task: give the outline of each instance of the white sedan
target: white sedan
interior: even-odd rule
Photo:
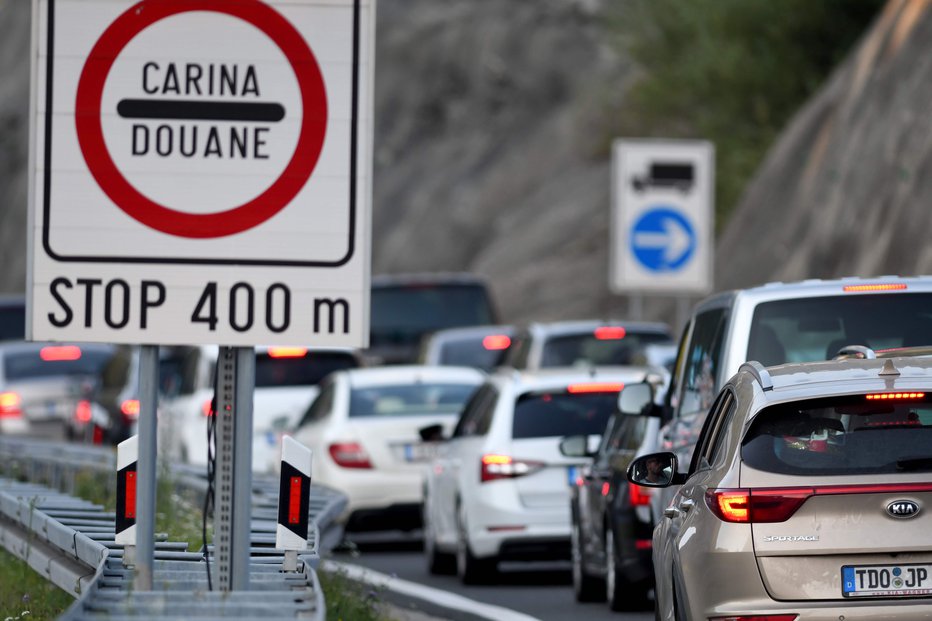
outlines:
[[[483,381],[485,374],[473,368],[440,366],[389,366],[346,370],[332,374],[321,383],[320,392],[292,436],[313,450],[313,482],[337,489],[348,495],[348,509],[341,517],[349,530],[410,530],[420,526],[423,481],[425,464],[434,454],[436,443],[420,439],[419,428],[436,425],[449,432],[461,410],[474,391]]]

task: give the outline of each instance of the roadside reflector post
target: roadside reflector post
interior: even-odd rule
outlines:
[[[153,587],[154,543],[155,533],[157,434],[157,393],[159,366],[157,345],[144,345],[140,347],[139,370],[139,399],[140,405],[138,417],[138,473],[136,507],[137,518],[136,567],[134,587],[141,591],[150,591]]]
[[[276,531],[276,548],[284,550],[283,571],[292,572],[297,570],[297,552],[307,548],[312,451],[289,436],[284,436],[282,442],[282,453],[278,521]]]
[[[115,542],[124,546],[123,567],[135,567],[136,547],[137,479],[138,445],[138,436],[134,435],[120,443],[117,448],[117,469],[116,500],[115,533]]]

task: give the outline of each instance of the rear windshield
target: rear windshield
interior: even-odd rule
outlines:
[[[618,392],[592,393],[577,393],[555,392],[526,394],[520,397],[515,407],[512,435],[514,439],[578,435],[603,434],[609,419],[617,409]]]
[[[25,306],[14,305],[0,307],[0,341],[21,340],[25,340]]]
[[[487,370],[491,370],[501,364],[508,349],[496,346],[490,349],[485,343],[485,336],[478,336],[473,338],[465,338],[446,342],[441,347],[438,363],[442,365],[469,366]]]
[[[302,356],[288,357],[273,357],[267,353],[256,353],[255,387],[310,386],[316,385],[331,372],[345,369],[358,367],[359,363],[356,357],[349,353],[337,352],[315,352],[311,351]]]
[[[433,285],[372,287],[371,296],[371,344],[400,343],[418,343],[423,334],[446,328],[495,323],[492,307],[485,287],[473,284]]]
[[[28,352],[9,352],[4,357],[4,373],[7,381],[17,381],[50,377],[85,376],[99,376],[112,355],[112,351],[82,349],[77,359],[43,360],[39,350]]]
[[[396,385],[374,386],[354,389],[351,394],[349,417],[382,417],[405,416],[428,414],[458,414],[466,402],[479,385],[439,383],[433,384],[421,383],[412,385]]]
[[[857,294],[767,302],[757,306],[752,321],[747,359],[759,361],[766,366],[788,362],[802,362],[830,359],[845,345],[865,345],[873,349],[879,349],[925,345],[932,345],[932,293],[896,293],[892,294]]]
[[[746,464],[756,469],[783,474],[806,475],[832,474],[836,475],[890,473],[918,471],[932,472],[932,398],[873,401],[861,396],[817,400],[777,405],[761,411],[755,418],[743,441],[741,455]]]
[[[624,365],[635,364],[636,357],[643,359],[645,345],[672,342],[668,335],[654,332],[635,332],[627,331],[623,338],[597,338],[595,333],[562,336],[551,338],[544,344],[541,362],[541,367],[558,367],[582,364],[601,365]]]

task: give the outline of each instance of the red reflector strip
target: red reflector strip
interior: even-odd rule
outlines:
[[[79,347],[75,346],[49,346],[43,347],[40,351],[40,358],[44,361],[71,361],[81,359],[81,351]]]
[[[868,292],[879,291],[902,290],[906,290],[908,285],[899,283],[897,284],[880,284],[858,285],[843,286],[843,291],[848,292]]]
[[[597,340],[618,340],[623,339],[626,335],[626,330],[622,327],[599,327],[594,330],[594,335]]]
[[[136,477],[137,473],[133,471],[126,472],[125,487],[125,498],[124,517],[135,519],[136,515]]]
[[[925,393],[919,392],[896,392],[894,393],[884,393],[870,394],[866,395],[866,400],[894,400],[917,399],[921,399],[925,397]]]
[[[297,347],[277,347],[268,349],[268,354],[270,358],[300,358],[306,356],[307,352],[307,348]]]
[[[292,476],[290,479],[289,504],[288,524],[300,524],[301,486],[302,478],[299,476]]]
[[[484,337],[482,343],[483,347],[487,350],[494,351],[507,349],[511,344],[511,339],[506,335],[489,335]]]
[[[567,386],[567,392],[574,394],[589,393],[603,393],[620,392],[624,387],[624,383],[613,383],[604,382],[600,383],[594,383],[574,384]]]

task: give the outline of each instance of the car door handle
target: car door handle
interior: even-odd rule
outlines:
[[[695,507],[695,501],[688,499],[682,499],[679,503],[678,508],[684,512],[688,512]]]
[[[680,512],[677,508],[671,505],[665,508],[663,512],[663,515],[668,518],[675,518],[679,516]]]

